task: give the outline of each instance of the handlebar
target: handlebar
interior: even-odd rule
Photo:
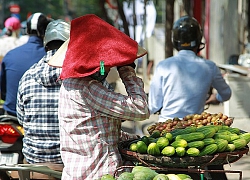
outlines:
[[[18,121],[17,117],[10,115],[0,115],[0,122],[11,121],[9,120],[16,121],[18,122]]]

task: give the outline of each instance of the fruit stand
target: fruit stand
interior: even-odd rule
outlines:
[[[248,153],[249,149],[247,145],[250,141],[250,133],[231,126],[233,122],[233,118],[229,118],[221,113],[212,114],[203,113],[199,115],[190,115],[185,117],[181,120],[177,118],[166,120],[165,124],[161,122],[150,125],[147,129],[150,134],[134,140],[124,141],[119,143],[119,150],[125,160],[133,162],[136,165],[144,166],[157,171],[164,172],[176,171],[185,173],[195,173],[200,175],[200,179],[203,180],[206,173],[239,173],[239,179],[242,180],[242,171],[216,170],[209,170],[205,167],[212,165],[221,165],[230,164],[235,162]],[[122,169],[131,168],[127,166],[121,166],[117,171]]]

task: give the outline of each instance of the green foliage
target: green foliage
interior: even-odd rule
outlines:
[[[21,10],[20,13],[21,21],[25,21],[27,18],[27,14],[32,14],[36,12],[41,12],[47,15],[52,17],[54,19],[62,18],[62,19],[67,16],[71,16],[69,17],[74,18],[87,14],[95,14],[99,16],[102,16],[103,12],[102,11],[100,0],[71,0],[67,1],[63,0],[20,0],[16,1],[4,1],[4,4],[2,5],[6,17],[5,18],[10,16],[9,7],[11,2],[19,5]],[[67,3],[64,2],[69,2]]]
[[[63,19],[68,16],[74,19],[74,18],[87,14],[96,14],[96,15],[105,19],[106,16],[104,10],[102,3],[106,1],[100,0],[46,0],[14,0],[12,1],[4,1],[1,5],[5,17],[2,18],[2,20],[10,16],[9,7],[11,3],[15,3],[19,5],[21,10],[20,13],[21,21],[25,21],[27,18],[28,14],[31,14],[37,12],[41,12],[47,15],[53,17],[51,18],[56,19],[60,18]],[[163,11],[162,7],[163,3],[163,0],[153,0],[157,11],[157,21],[162,21],[162,15]],[[126,0],[119,0],[120,4]],[[3,25],[3,21],[1,24]]]
[[[74,6],[76,9],[76,14],[77,16],[81,16],[87,14],[95,14],[99,16],[101,16],[102,12],[101,12],[102,10],[100,6],[100,2],[97,0],[86,0],[82,1],[78,0],[79,1],[73,1],[74,5]]]

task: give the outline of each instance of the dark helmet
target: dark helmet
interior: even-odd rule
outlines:
[[[184,49],[187,50],[192,50],[196,47],[198,48],[198,52],[199,51],[204,48],[204,47],[200,49],[200,44],[205,44],[201,43],[202,36],[202,33],[200,25],[196,19],[192,17],[188,16],[183,16],[174,23],[172,31],[172,42],[175,49],[179,51]]]
[[[51,23],[51,19],[47,18],[44,14],[40,13],[35,13],[31,15],[27,20],[27,34],[31,34],[36,35],[43,38],[45,33],[46,28],[49,23],[50,21]]]

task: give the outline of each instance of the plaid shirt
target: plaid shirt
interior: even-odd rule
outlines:
[[[23,141],[23,153],[28,163],[46,163],[44,162],[62,163],[60,154],[60,150],[58,114],[58,101],[59,91],[61,83],[58,79],[62,68],[56,68],[52,67],[47,64],[48,61],[55,52],[55,50],[52,51],[48,51],[46,55],[36,64],[26,71],[19,83],[19,87],[17,97],[17,115],[19,123],[24,126],[25,135]]]
[[[149,111],[147,103],[146,95],[143,88],[144,85],[142,80],[137,77],[133,68],[126,66],[119,69],[119,73],[129,96],[124,95],[111,91],[99,82],[88,77],[82,78],[71,78],[63,80],[63,82],[60,90],[59,109],[60,135],[61,147],[61,153],[64,165],[62,179],[68,180],[71,179],[83,179],[92,180],[100,178],[103,174],[112,173],[122,164],[122,159],[118,149],[118,144],[121,140],[121,120],[140,121],[149,118]]]

